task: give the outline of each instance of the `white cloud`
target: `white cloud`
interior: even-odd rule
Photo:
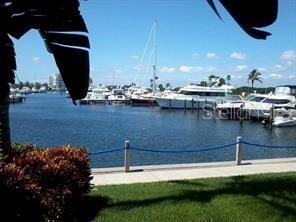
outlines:
[[[257,71],[262,72],[266,72],[267,70],[267,68],[261,67],[257,69],[259,70]]]
[[[162,67],[158,70],[162,73],[174,73],[176,70],[176,68],[174,67]]]
[[[289,74],[288,79],[294,79],[296,76],[294,75],[290,75]]]
[[[245,65],[238,65],[235,67],[235,71],[243,71],[247,70],[248,67]]]
[[[287,61],[296,61],[296,51],[292,50],[286,50],[288,51],[284,51],[282,54],[280,58],[282,59],[280,60]]]
[[[231,79],[242,79],[244,77],[241,75],[237,75],[239,76],[233,75],[231,75]],[[226,78],[226,77],[225,76],[225,78]]]
[[[281,79],[282,77],[282,75],[281,74],[273,73],[268,75],[264,78],[277,79]]]
[[[38,63],[40,61],[40,57],[34,57],[33,60],[33,62]]]
[[[134,55],[130,56],[131,59],[138,60],[140,58],[136,55]]]
[[[238,52],[233,52],[230,56],[230,58],[240,60],[245,60],[246,59],[246,55],[242,53]]]
[[[114,69],[114,73],[119,74],[123,72],[121,69]]]
[[[193,73],[208,72],[212,72],[216,70],[216,68],[214,67],[208,67],[192,66],[188,66],[182,65],[179,69],[180,72],[185,73]]]
[[[218,57],[215,53],[211,52],[209,52],[206,54],[206,58],[209,59],[217,59]]]
[[[195,52],[192,54],[192,58],[195,59],[197,59],[199,56],[199,54]]]
[[[284,70],[285,69],[282,65],[278,64],[274,66],[275,70]]]
[[[132,69],[137,72],[140,72],[144,70],[144,67],[137,65],[138,66],[133,66]]]

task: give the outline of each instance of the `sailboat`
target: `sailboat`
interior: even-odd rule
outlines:
[[[153,70],[152,89],[152,93],[151,93],[146,89],[142,87],[137,87],[133,86],[133,90],[132,88],[131,91],[135,92],[130,94],[130,102],[132,106],[156,106],[157,104],[155,97],[157,95],[156,86],[156,78],[157,73],[156,62],[156,46],[157,28],[157,24],[158,23],[154,22],[150,33],[146,47],[151,39],[150,38],[152,33],[154,34],[153,43],[153,66],[152,64]]]

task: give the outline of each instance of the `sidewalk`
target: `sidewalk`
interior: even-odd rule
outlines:
[[[255,174],[266,173],[272,173],[296,171],[296,158],[279,158],[277,159],[251,160],[244,160],[240,166],[236,166],[234,161],[228,162],[203,163],[201,164],[183,164],[161,165],[131,167],[129,172],[125,174],[123,167],[117,168],[96,168],[92,169],[93,180],[90,182],[95,185],[108,185],[125,184],[140,183],[164,181],[175,180],[180,180],[201,178],[220,177],[224,177]]]

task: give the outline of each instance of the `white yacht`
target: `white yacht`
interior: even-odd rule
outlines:
[[[12,88],[10,89],[9,102],[12,103],[18,103],[23,102],[26,98],[26,96],[20,92],[20,90]]]
[[[250,117],[258,119],[261,119],[266,117],[272,107],[277,108],[285,107],[290,108],[288,107],[292,108],[296,106],[296,86],[288,85],[284,85],[286,86],[277,86],[274,93],[268,94],[263,100],[259,101],[251,101],[247,103],[245,103],[243,109],[248,113]]]
[[[108,98],[111,94],[110,90],[106,87],[102,85],[99,85],[99,87],[92,89],[89,90],[85,98],[81,100],[80,99],[80,104],[90,104],[105,103],[109,101]]]
[[[154,94],[150,92],[148,88],[140,87],[130,87],[127,92],[127,97],[129,98],[131,106],[150,106],[157,105],[157,104],[154,98]]]
[[[123,89],[113,89],[111,94],[108,98],[109,102],[112,104],[124,104],[128,102],[129,102],[129,100],[125,94]]]
[[[47,87],[45,86],[41,86],[39,92],[42,93],[47,93]]]
[[[218,104],[217,105],[217,109],[222,118],[234,119],[238,119],[243,117],[247,118],[245,110],[242,110],[246,103],[253,102],[260,102],[264,100],[268,95],[258,94],[254,93],[249,95],[244,99],[242,97],[238,96],[235,98],[234,97],[234,101],[222,102]]]
[[[212,108],[218,102],[232,100],[232,98],[229,94],[231,91],[232,87],[226,86],[218,87],[216,84],[211,87],[207,87],[194,84],[190,84],[180,89],[177,93],[173,93],[165,94],[155,98],[158,104],[161,108],[184,109],[191,109],[204,108],[202,107],[208,108]]]
[[[296,126],[296,108],[280,108],[278,109],[274,109],[273,117],[271,118],[270,118],[271,116],[270,115],[266,115],[266,119],[262,121],[263,126],[264,125],[268,125],[270,124],[273,126],[277,127],[281,127]]]

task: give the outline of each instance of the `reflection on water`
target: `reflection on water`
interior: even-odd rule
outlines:
[[[114,105],[74,106],[70,100],[58,94],[42,94],[30,95],[25,103],[11,105],[11,128],[13,141],[20,143],[31,143],[46,147],[65,144],[70,144],[76,146],[85,146],[91,151],[101,150],[122,147],[126,139],[131,140],[131,146],[143,148],[178,150],[213,146],[233,142],[239,134],[246,140],[263,144],[274,144],[281,145],[296,144],[296,134],[295,127],[266,129],[256,122],[246,121],[241,125],[237,120],[204,119],[206,113],[193,111],[173,110],[163,110],[159,108],[133,107],[121,105]],[[158,154],[132,152],[132,165],[201,162],[234,160],[235,155],[234,147],[221,150],[191,154]],[[296,156],[296,149],[285,149],[277,150],[249,147],[244,146],[243,158],[247,159]],[[93,157],[92,162],[93,166],[99,167],[108,166],[121,166],[123,162],[123,153],[119,152]]]

